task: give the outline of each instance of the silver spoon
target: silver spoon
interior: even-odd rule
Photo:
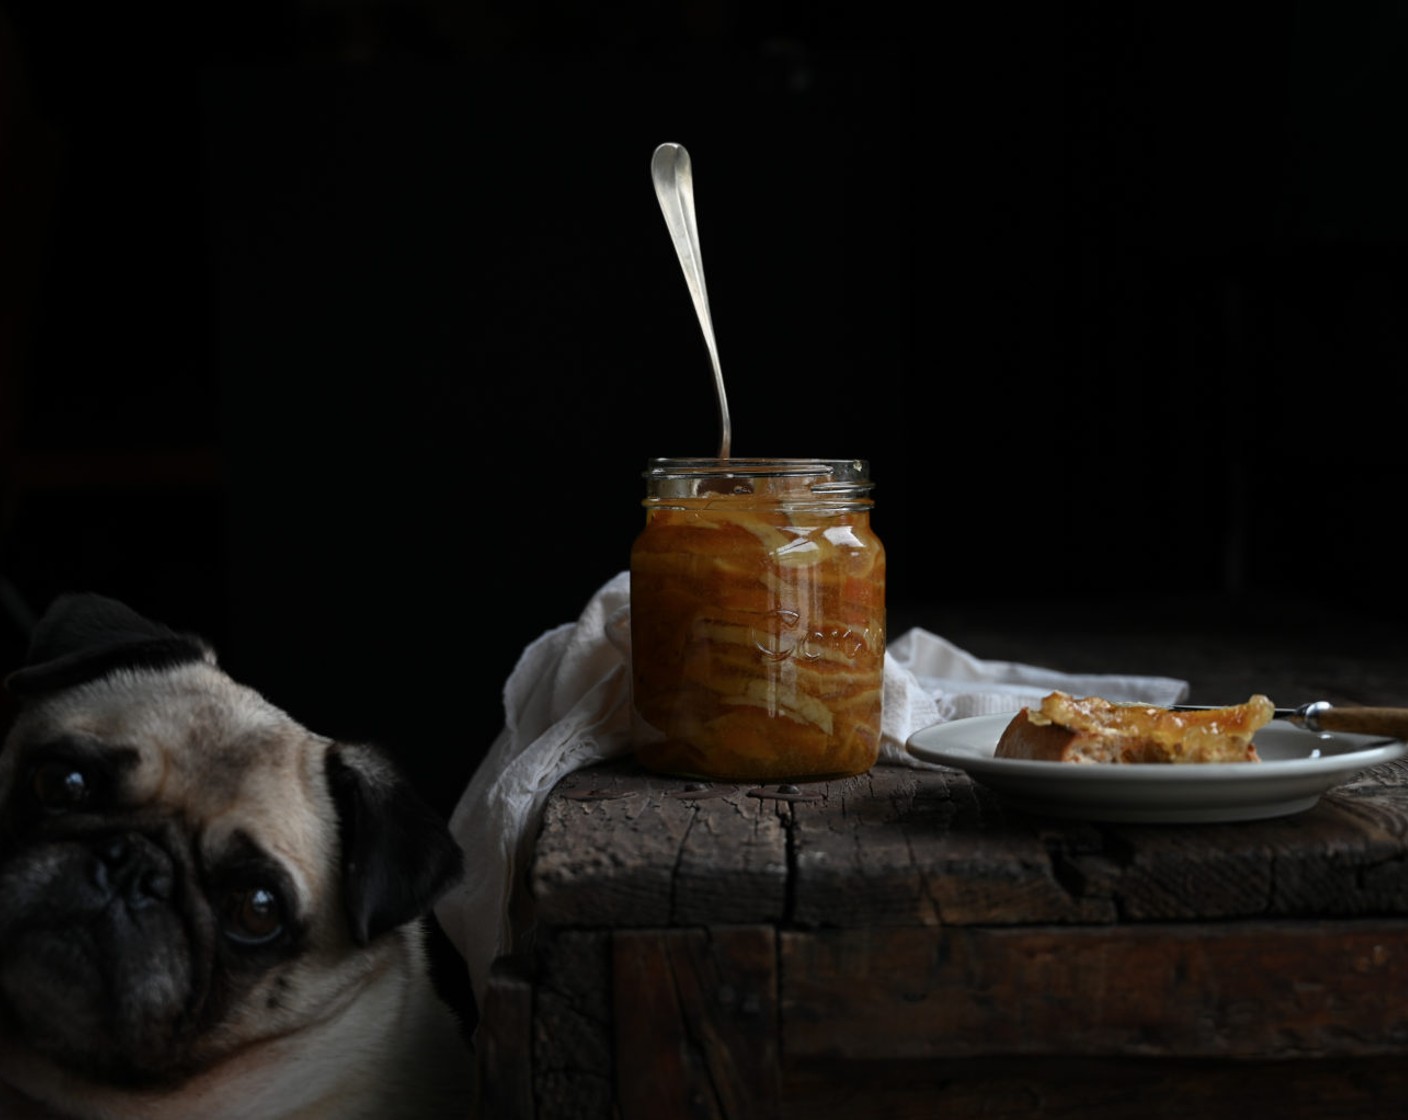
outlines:
[[[694,207],[691,161],[685,147],[674,143],[665,143],[656,148],[652,158],[652,175],[657,196],[676,249],[704,336],[712,364],[721,428],[719,459],[729,458],[731,450],[731,429],[727,399],[709,307]]]

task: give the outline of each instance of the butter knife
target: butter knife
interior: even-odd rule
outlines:
[[[1287,720],[1312,732],[1328,732],[1333,731],[1356,734],[1390,736],[1395,739],[1408,741],[1408,708],[1365,706],[1337,707],[1326,701],[1317,701],[1294,708],[1275,708],[1273,719]],[[1195,711],[1210,710],[1214,705],[1172,705],[1171,711]]]

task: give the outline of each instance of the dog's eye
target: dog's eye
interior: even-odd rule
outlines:
[[[259,884],[232,889],[226,897],[222,914],[224,932],[233,940],[248,945],[262,944],[276,938],[283,931],[283,910],[277,893]]]
[[[69,762],[56,760],[42,763],[35,767],[32,776],[31,787],[39,803],[47,810],[59,812],[81,809],[92,801],[95,794],[94,784],[83,769]]]

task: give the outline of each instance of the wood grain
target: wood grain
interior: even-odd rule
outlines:
[[[776,1115],[778,1046],[775,930],[771,927],[740,927],[709,930],[619,931],[614,940],[614,999],[619,1107],[622,1120],[657,1120],[664,1117],[728,1118],[762,1120]]]
[[[1012,810],[959,772],[882,765],[859,777],[804,787],[820,796],[808,801],[767,800],[746,786],[727,786],[700,800],[675,797],[687,784],[645,775],[623,760],[571,775],[549,802],[531,880],[539,918],[544,924],[617,927],[778,922],[806,927],[1078,923],[1249,918],[1303,914],[1336,917],[1408,911],[1408,766],[1393,762],[1366,772],[1299,815],[1267,821],[1189,826],[1099,825],[1029,816]],[[603,792],[602,800],[577,800],[569,795],[584,788]]]
[[[1408,1053],[1408,1006],[1400,997],[1408,978],[1408,920],[1353,922],[1255,922],[1214,927],[1187,924],[1083,927],[834,930],[781,934],[779,969],[782,1047],[789,1056],[847,1059],[937,1058],[994,1055],[1292,1058]]]

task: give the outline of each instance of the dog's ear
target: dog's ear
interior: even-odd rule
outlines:
[[[386,931],[425,914],[462,873],[463,854],[444,820],[422,799],[387,757],[370,747],[337,744],[329,748],[327,766],[329,784],[338,815],[342,855],[342,875],[350,930],[358,944],[365,944]]]
[[[70,593],[59,596],[37,622],[32,632],[24,666],[6,677],[5,686],[17,696],[31,696],[68,687],[104,676],[118,668],[164,668],[190,662],[216,660],[213,651],[197,636],[179,633],[145,618],[121,602],[93,593]]]

